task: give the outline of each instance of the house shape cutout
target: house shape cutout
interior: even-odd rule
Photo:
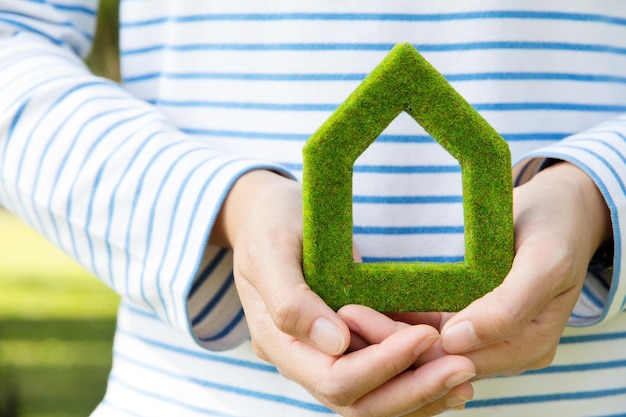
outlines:
[[[499,285],[510,270],[514,253],[511,156],[507,143],[499,135],[410,44],[398,44],[309,139],[303,149],[303,269],[307,284],[335,310],[346,304],[366,305],[383,312],[422,311],[458,311]],[[355,161],[376,139],[391,122],[404,110],[459,162],[462,177],[465,242],[465,257],[463,262],[440,263],[430,262],[389,262],[355,263],[353,257],[352,178]]]

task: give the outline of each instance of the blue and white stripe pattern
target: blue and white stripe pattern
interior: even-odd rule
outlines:
[[[204,245],[224,195],[241,174],[255,168],[273,169],[300,178],[302,144],[397,42],[411,42],[508,141],[514,158],[553,157],[571,161],[586,170],[598,184],[611,210],[615,239],[613,274],[609,282],[592,270],[570,323],[575,326],[566,330],[553,367],[511,378],[477,382],[477,397],[460,415],[527,416],[531,415],[616,416],[626,414],[626,285],[621,272],[626,192],[626,3],[615,0],[437,2],[385,1],[174,1],[126,0],[121,3],[122,86],[89,75],[80,59],[89,51],[96,14],[96,1],[62,0],[49,1],[3,0],[0,8],[0,201],[123,295],[108,393],[94,416],[316,416],[333,414],[252,354],[243,315],[232,280],[232,253]],[[357,161],[354,177],[354,236],[366,261],[459,261],[464,255],[460,170],[458,164],[406,115],[400,115]]]

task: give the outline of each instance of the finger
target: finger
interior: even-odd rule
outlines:
[[[380,343],[392,334],[410,326],[420,324],[420,320],[413,320],[423,313],[403,313],[389,315],[380,313],[368,307],[359,305],[348,305],[341,308],[338,312],[338,314],[350,328],[351,336],[349,351],[355,351],[371,345]],[[411,366],[416,367],[447,354],[442,347],[440,340],[437,340],[433,345],[419,356],[419,357]],[[404,321],[396,321],[390,317],[398,317],[413,321],[410,324]],[[440,318],[448,315],[445,313],[432,313]],[[365,323],[361,326],[357,323]]]
[[[368,307],[360,305],[348,305],[341,308],[337,313],[340,318],[348,325],[351,333],[349,351],[354,351],[362,349],[373,344],[378,344],[388,337],[392,334],[404,328],[409,327],[409,324],[394,321],[386,315]]]
[[[406,323],[393,320],[389,317],[369,307],[360,305],[346,305],[337,312],[338,316],[346,323],[352,332],[357,334],[365,341],[369,344],[378,344],[394,333],[404,328],[411,327]]]
[[[549,302],[570,287],[562,285],[563,279],[558,274],[569,274],[558,265],[559,256],[531,245],[527,245],[519,248],[509,274],[500,286],[449,319],[441,331],[443,348],[450,353],[463,353],[490,344],[506,340],[517,333],[537,316]]]
[[[356,242],[353,241],[352,251],[353,253],[353,259],[355,263],[362,263],[362,257],[359,250],[357,244],[356,246]]]
[[[436,329],[441,330],[446,321],[456,313],[434,312],[403,312],[399,313],[387,313],[387,315],[394,320],[399,321],[413,325],[418,324],[426,324],[436,328]]]
[[[468,382],[475,374],[475,368],[469,359],[459,356],[446,356],[430,362],[419,368],[402,373],[392,380],[362,398],[351,407],[364,415],[387,416],[396,416],[400,415],[413,417],[435,415],[452,407],[465,403],[473,397],[473,389]]]
[[[457,387],[456,387],[443,397],[432,402],[403,417],[425,417],[436,416],[450,410],[461,410],[465,408],[466,403],[472,399],[474,395],[474,389],[470,383],[464,383]]]
[[[434,327],[440,331],[447,321],[448,321],[457,313],[435,312],[409,312],[407,313],[400,313],[386,314],[392,319],[413,325],[418,324],[426,324]],[[418,358],[414,365],[416,367],[440,357],[449,354],[443,349],[441,340],[438,340],[430,349]]]
[[[380,344],[369,346],[361,350],[328,361],[328,356],[322,357],[320,352],[316,353],[299,345],[297,349],[292,349],[284,353],[283,364],[283,373],[295,380],[305,381],[305,387],[324,403],[335,408],[349,406],[359,399],[403,372],[414,362],[419,355],[433,344],[438,336],[435,330],[427,326],[414,326],[403,330],[391,336]]]
[[[402,371],[410,357],[425,351],[436,337],[427,326],[416,326],[397,333],[394,340],[390,338],[380,347],[371,346],[357,355],[353,353],[337,359],[327,356],[297,340],[289,346],[289,353],[273,352],[290,363],[281,363],[281,374],[299,382],[320,401],[332,409],[346,415],[375,415],[380,417],[404,415],[417,417],[436,415],[450,408],[460,406],[473,397],[473,389],[467,381],[475,375],[475,367],[468,358],[457,356],[447,356],[434,361],[415,371]],[[313,381],[307,378],[311,375],[318,376]],[[404,349],[399,345],[408,342]]]

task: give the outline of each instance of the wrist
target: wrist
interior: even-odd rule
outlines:
[[[612,238],[612,226],[609,209],[602,194],[591,177],[584,171],[575,165],[565,161],[560,161],[550,164],[536,175],[538,177],[548,178],[557,182],[556,186],[562,186],[567,187],[578,194],[580,203],[586,213],[592,253],[596,251],[603,244]]]
[[[261,199],[270,198],[276,187],[292,186],[296,182],[272,171],[259,169],[247,172],[238,179],[228,193],[213,226],[210,238],[210,243],[232,249],[245,223],[244,219],[248,217],[251,211],[258,207],[258,203]]]

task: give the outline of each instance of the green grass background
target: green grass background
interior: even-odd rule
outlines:
[[[100,400],[105,392],[107,375],[111,365],[111,352],[118,296],[52,245],[11,214],[0,208],[0,417],[87,417]],[[87,61],[95,74],[119,80],[117,44],[117,0],[101,0],[101,13],[98,20],[98,30],[93,51]]]

